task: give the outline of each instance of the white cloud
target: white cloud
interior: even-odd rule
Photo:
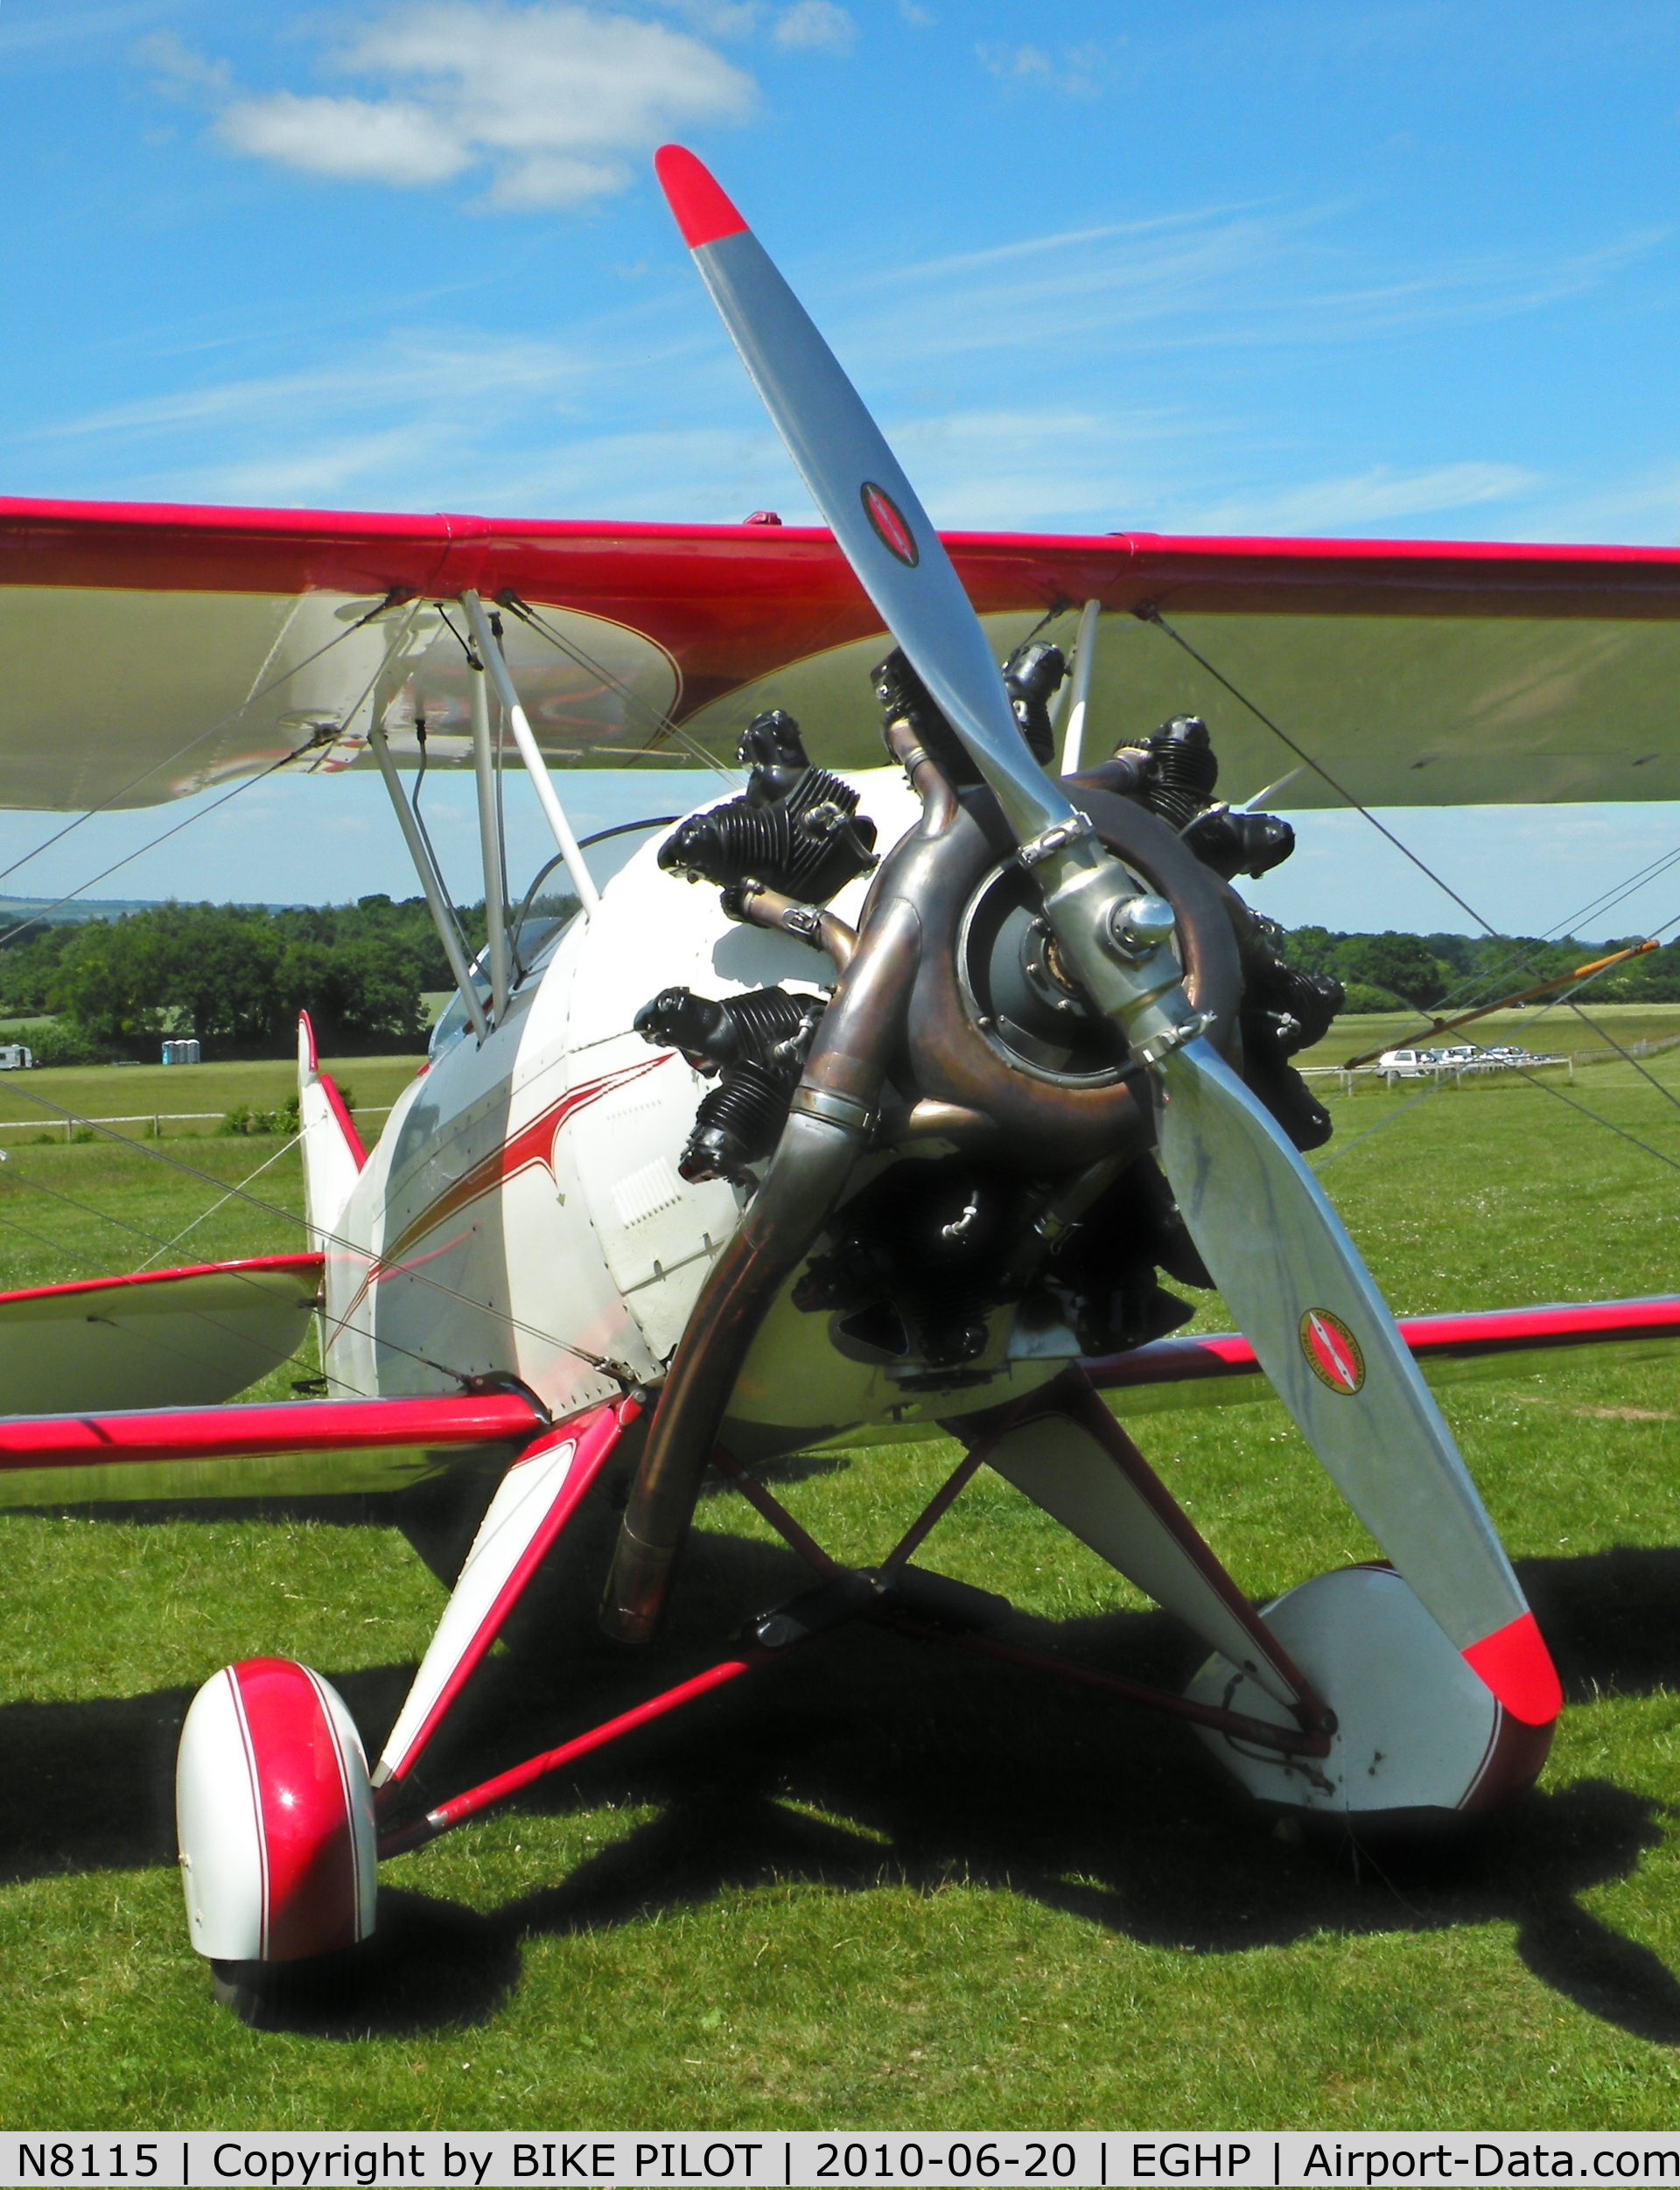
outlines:
[[[337,73],[371,82],[374,95],[304,95],[290,90],[230,97],[220,114],[217,134],[234,150],[316,175],[410,188],[435,185],[476,168],[490,171],[489,203],[513,207],[577,205],[626,186],[632,178],[630,162],[677,127],[744,120],[756,101],[754,80],[695,36],[662,24],[550,0],[519,8],[500,0],[423,0],[390,10],[332,59]],[[172,41],[145,56],[184,87],[230,90],[224,71]],[[735,31],[751,23],[751,10],[728,4],[696,10]]]
[[[919,0],[899,0],[900,16],[907,24],[917,28],[929,28],[934,26],[937,19],[934,13],[925,6],[919,4]]]
[[[774,33],[775,43],[789,49],[822,51],[843,54],[850,51],[855,38],[856,26],[849,12],[832,0],[797,0],[778,19]]]
[[[1003,81],[1034,81],[1050,84],[1071,96],[1094,97],[1097,91],[1096,74],[1104,57],[1099,45],[1088,43],[1062,48],[1059,60],[1040,47],[1027,42],[1017,46],[997,43],[979,45],[974,49],[984,67]]]
[[[1439,465],[1412,472],[1396,472],[1381,465],[1353,476],[1317,481],[1269,494],[1220,502],[1199,512],[1197,524],[1214,532],[1261,530],[1285,535],[1323,535],[1507,500],[1530,492],[1543,483],[1539,473],[1510,465],[1470,461]]]
[[[1041,49],[1026,43],[1014,48],[994,43],[976,47],[976,55],[990,73],[1004,80],[1050,75],[1052,67],[1049,56]]]
[[[472,162],[472,153],[423,106],[406,101],[371,101],[354,97],[300,96],[284,91],[262,98],[235,100],[221,112],[216,132],[231,149],[325,177],[411,186],[436,184],[450,179]]]
[[[1662,247],[1666,232],[1655,228],[1568,256],[1519,252],[1418,262],[1406,268],[1382,267],[1380,279],[1336,237],[1334,206],[1284,213],[1264,206],[1228,206],[1032,237],[872,274],[868,300],[827,320],[847,362],[939,358],[1022,347],[1068,355],[1083,346],[1109,361],[1120,351],[1310,347],[1385,340],[1404,331],[1494,321],[1542,311],[1602,290]],[[906,314],[904,293],[914,293],[920,308]]]
[[[231,72],[225,63],[211,61],[192,50],[172,31],[160,31],[138,40],[132,50],[133,59],[154,71],[154,85],[168,95],[178,98],[229,95],[234,88]]]
[[[677,10],[708,36],[729,38],[748,36],[755,30],[765,11],[761,0],[664,0],[662,3]]]

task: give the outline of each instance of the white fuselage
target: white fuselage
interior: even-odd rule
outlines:
[[[710,1268],[738,1225],[747,1192],[724,1182],[685,1183],[676,1168],[707,1083],[676,1052],[652,1048],[632,1027],[635,1012],[661,990],[677,984],[719,998],[779,983],[807,993],[833,985],[836,969],[825,955],[791,937],[731,921],[712,889],[659,870],[660,834],[645,843],[605,888],[596,913],[573,920],[543,964],[514,990],[503,1023],[480,1045],[467,1029],[431,1060],[397,1103],[337,1223],[326,1261],[327,1369],[335,1390],[376,1394],[453,1391],[468,1378],[515,1377],[558,1417],[660,1373],[676,1346]],[[1074,1347],[1013,1348],[1005,1313],[981,1363],[995,1375],[959,1392],[907,1396],[882,1368],[847,1359],[828,1344],[825,1318],[802,1314],[778,1301],[742,1371],[731,1415],[814,1431],[873,1423],[900,1426],[1001,1400],[1051,1375]],[[885,847],[917,822],[920,808],[896,770],[854,777]],[[841,917],[855,920],[868,883],[857,880],[835,902]]]

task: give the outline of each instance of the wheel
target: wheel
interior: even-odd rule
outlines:
[[[1385,1565],[1362,1565],[1316,1577],[1265,1607],[1261,1615],[1339,1722],[1327,1758],[1290,1758],[1215,1729],[1198,1730],[1219,1759],[1260,1802],[1302,1816],[1404,1827],[1503,1808],[1533,1784],[1549,1751],[1553,1727],[1528,1725],[1507,1713],[1398,1574]],[[1186,1693],[1274,1725],[1291,1723],[1287,1711],[1222,1655],[1201,1667]]]
[[[363,1747],[348,1711],[332,1688],[310,1669],[289,1661],[259,1658],[224,1669],[200,1690],[186,1716],[178,1760],[176,1820],[191,1940],[195,1950],[220,1964],[284,1963],[341,1952],[373,1933],[377,1880],[373,1800]]]

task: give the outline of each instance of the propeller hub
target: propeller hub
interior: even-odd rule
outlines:
[[[1144,894],[1117,902],[1110,913],[1110,931],[1120,952],[1130,958],[1140,959],[1172,940],[1177,922],[1172,907],[1166,899],[1155,894]]]

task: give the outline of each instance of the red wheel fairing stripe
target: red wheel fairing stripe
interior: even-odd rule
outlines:
[[[342,1762],[335,1730],[308,1669],[289,1661],[261,1658],[232,1668],[256,1758],[264,1858],[263,1956],[280,1962],[332,1951],[355,1943],[359,1930],[356,1855]]]
[[[256,1764],[252,1735],[245,1711],[237,1668],[224,1668],[223,1676],[228,1684],[247,1771],[252,1813],[255,1820],[260,1882],[259,1957],[266,1957],[269,1935],[270,1902],[267,1841],[263,1823],[261,1781]]]
[[[1558,1676],[1532,1613],[1528,1612],[1462,1651],[1461,1656],[1513,1717],[1531,1726],[1548,1725],[1562,1711],[1563,1696]]]
[[[360,1847],[354,1827],[352,1781],[342,1735],[331,1710],[325,1684],[314,1672],[305,1668],[329,1736],[338,1769],[343,1817],[347,1821],[351,1872],[352,1918],[354,1938],[357,1942],[365,1935],[361,1927],[361,1891],[363,1881]]]

